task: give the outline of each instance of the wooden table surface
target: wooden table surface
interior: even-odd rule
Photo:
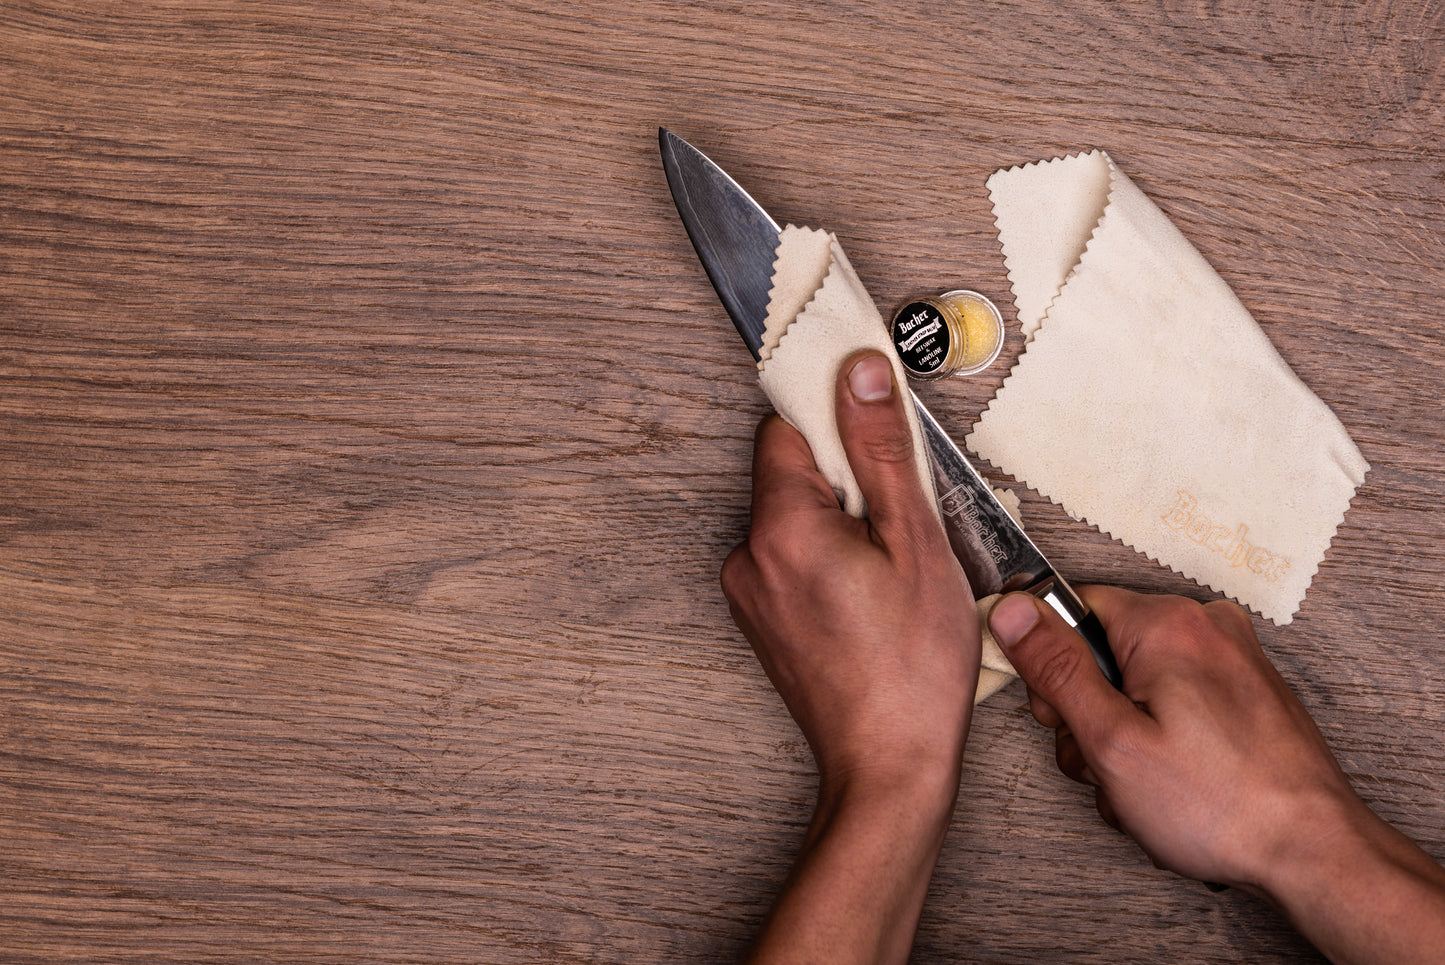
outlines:
[[[1022,347],[983,181],[998,167],[1103,147],[1218,268],[1295,371],[1338,413],[1372,466],[1293,625],[1255,624],[1365,797],[1439,859],[1445,856],[1445,449],[1441,302],[1445,249],[1445,10],[1439,2],[1214,2],[539,3],[534,0],[191,0],[136,4],[38,0],[0,8],[0,958],[7,962],[710,962],[736,958],[777,888],[808,816],[815,775],[805,746],[730,619],[715,575],[747,527],[751,435],[767,404],[672,208],[655,147],[660,123],[706,149],[780,218],[834,229],[881,306],[916,291],[972,286],[1001,302],[1011,329],[1003,360],[983,376],[920,389],[938,419],[962,436]],[[976,714],[961,800],[919,930],[916,962],[1314,962],[1316,955],[1259,901],[1171,877],[1096,819],[1087,792],[1061,777],[1015,683]],[[1073,579],[1211,596],[1023,489],[1023,513],[1040,545]]]

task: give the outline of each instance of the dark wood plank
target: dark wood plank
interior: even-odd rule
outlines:
[[[697,141],[780,217],[835,229],[882,306],[917,290],[968,285],[1011,305],[983,181],[996,168],[1096,146],[1106,148],[1219,269],[1301,377],[1339,413],[1373,466],[1294,624],[1259,630],[1366,796],[1438,857],[1445,857],[1445,651],[1445,430],[1440,422],[1445,18],[1435,2],[1109,3],[551,4],[433,0],[105,5],[46,0],[0,10],[0,815],[0,940],[7,961],[512,962],[730,960],[741,950],[789,863],[813,790],[808,752],[727,616],[715,572],[746,527],[751,433],[766,404],[671,209],[654,148],[659,123]],[[1216,896],[1155,870],[1060,776],[1015,684],[977,714],[959,813],[936,876],[916,961],[1295,962],[1313,955],[1270,911],[1243,895]],[[1076,578],[1208,596],[1026,491],[1023,512],[1043,549]],[[1021,349],[1016,332],[992,372],[922,390],[936,416],[963,434]]]

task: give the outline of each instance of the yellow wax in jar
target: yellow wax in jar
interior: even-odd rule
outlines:
[[[997,314],[974,297],[955,296],[949,299],[961,317],[964,336],[963,357],[960,361],[960,368],[970,369],[990,361],[998,347],[1002,332]]]
[[[972,374],[988,366],[996,357],[1002,345],[1003,333],[1002,318],[995,306],[983,296],[968,290],[954,290],[939,296],[937,300],[953,311],[955,336],[949,354],[948,373]]]

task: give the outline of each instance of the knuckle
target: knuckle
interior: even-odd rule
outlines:
[[[1186,629],[1197,623],[1203,612],[1202,605],[1193,600],[1180,596],[1159,596],[1154,603],[1157,609],[1155,616],[1160,625],[1165,625],[1176,631]]]
[[[1247,661],[1250,649],[1248,642],[1257,641],[1248,615],[1237,605],[1226,601],[1215,601],[1205,604],[1180,597],[1160,599],[1159,608],[1154,615],[1156,632],[1169,642],[1169,647],[1174,657],[1191,666],[1208,666],[1221,671],[1231,668],[1238,671],[1242,660]]]
[[[1210,602],[1204,606],[1205,615],[1222,630],[1246,636],[1253,636],[1253,625],[1247,613],[1243,608],[1231,601],[1220,600]]]
[[[1209,639],[1215,627],[1204,606],[1194,601],[1179,596],[1160,600],[1155,624],[1159,632],[1168,638],[1177,652],[1193,654],[1209,649]]]
[[[746,583],[745,573],[748,569],[748,549],[746,543],[735,548],[725,559],[720,572],[720,581],[724,595],[730,602],[736,602],[742,594]]]
[[[761,567],[788,567],[794,565],[805,542],[786,526],[781,527],[759,527],[750,534],[746,546],[749,554]]]
[[[749,535],[748,540],[733,553],[739,560],[732,568],[737,570],[735,586],[751,586],[758,583],[779,586],[790,586],[826,569],[826,560],[820,558],[820,551],[814,540],[806,538],[798,527],[789,524],[785,518],[772,521],[777,525],[758,526]],[[724,563],[724,581],[733,580],[729,575],[729,565]]]
[[[890,559],[904,573],[913,585],[926,586],[963,576],[963,572],[940,525],[932,514],[925,510],[905,515],[896,514],[891,521],[891,530],[887,548]]]

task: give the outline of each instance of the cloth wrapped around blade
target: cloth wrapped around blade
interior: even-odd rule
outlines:
[[[834,398],[837,375],[843,362],[860,350],[872,348],[891,360],[898,386],[907,386],[907,379],[881,316],[832,233],[789,225],[781,233],[759,366],[760,383],[775,409],[806,437],[816,463],[850,516],[866,516],[866,503],[850,467],[838,432]],[[984,658],[975,703],[994,693],[1010,680],[1013,670],[987,633],[986,614],[994,598],[979,603],[980,620],[985,637]],[[915,410],[906,404],[919,481],[935,512],[939,512],[926,448]]]

